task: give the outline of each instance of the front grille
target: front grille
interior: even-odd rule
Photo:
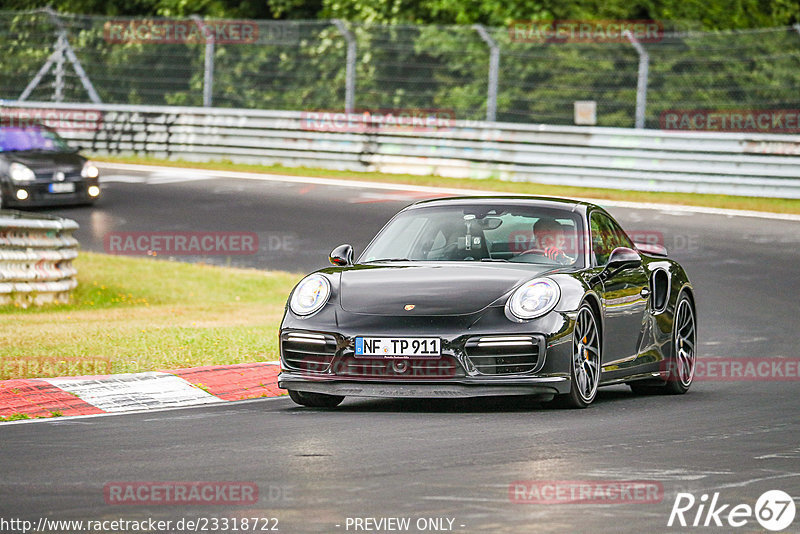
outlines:
[[[540,357],[544,345],[543,340],[540,336],[520,335],[499,335],[470,338],[465,345],[465,352],[469,360],[478,372],[485,375],[502,375],[528,373],[535,370],[540,361]]]
[[[281,335],[281,352],[284,365],[290,369],[322,373],[327,371],[336,353],[337,347],[336,340],[333,335],[302,332],[288,332]]]
[[[365,378],[399,378],[424,380],[429,379],[433,380],[461,376],[465,376],[465,372],[453,357],[445,355],[435,359],[429,358],[357,358],[351,354],[341,357],[334,365],[333,370],[334,374],[341,376]]]

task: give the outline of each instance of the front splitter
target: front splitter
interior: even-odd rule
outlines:
[[[404,398],[457,398],[524,395],[554,395],[569,391],[568,378],[548,377],[522,384],[493,384],[489,385],[452,383],[400,383],[372,382],[324,381],[289,378],[279,379],[278,385],[282,389],[343,396]]]

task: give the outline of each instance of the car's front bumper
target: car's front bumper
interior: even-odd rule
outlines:
[[[50,193],[49,188],[51,182],[12,183],[7,181],[2,186],[3,206],[22,208],[64,205],[72,205],[94,203],[100,196],[90,196],[88,191],[91,186],[99,186],[98,179],[83,179],[73,182],[75,191],[66,193]],[[24,190],[27,195],[25,199],[20,200],[17,195],[19,190]]]
[[[568,314],[553,313],[538,320],[523,324],[511,323],[499,309],[487,312],[480,321],[473,318],[437,317],[401,318],[337,314],[338,324],[321,324],[322,320],[306,321],[286,316],[280,332],[280,348],[282,371],[278,378],[280,387],[288,390],[346,396],[435,398],[518,395],[551,395],[568,393],[570,389],[571,341],[572,320]],[[357,336],[375,336],[438,337],[441,341],[441,358],[373,358],[354,355],[354,344]],[[518,341],[527,338],[529,343]]]

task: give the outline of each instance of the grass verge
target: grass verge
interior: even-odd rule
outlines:
[[[282,272],[267,272],[82,252],[76,261],[79,283],[70,304],[30,308],[0,307],[0,379],[138,372],[217,364],[231,364],[278,359],[277,331],[287,296],[301,275]]]
[[[123,157],[97,156],[92,160],[109,162],[196,168],[233,171],[258,172],[296,176],[328,177],[332,178],[468,189],[477,189],[511,193],[575,197],[648,203],[677,204],[720,208],[800,214],[800,200],[708,194],[647,192],[639,191],[563,186],[505,181],[498,179],[463,179],[429,176],[329,170],[316,168],[273,166],[242,164],[226,161],[202,163],[178,160],[174,161],[148,157],[130,156]]]

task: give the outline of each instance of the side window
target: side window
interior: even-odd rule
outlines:
[[[594,211],[591,215],[591,242],[593,256],[595,260],[596,265],[601,266],[606,264],[612,251],[618,247],[627,247],[632,248],[633,244],[621,228],[611,219],[600,211]]]

